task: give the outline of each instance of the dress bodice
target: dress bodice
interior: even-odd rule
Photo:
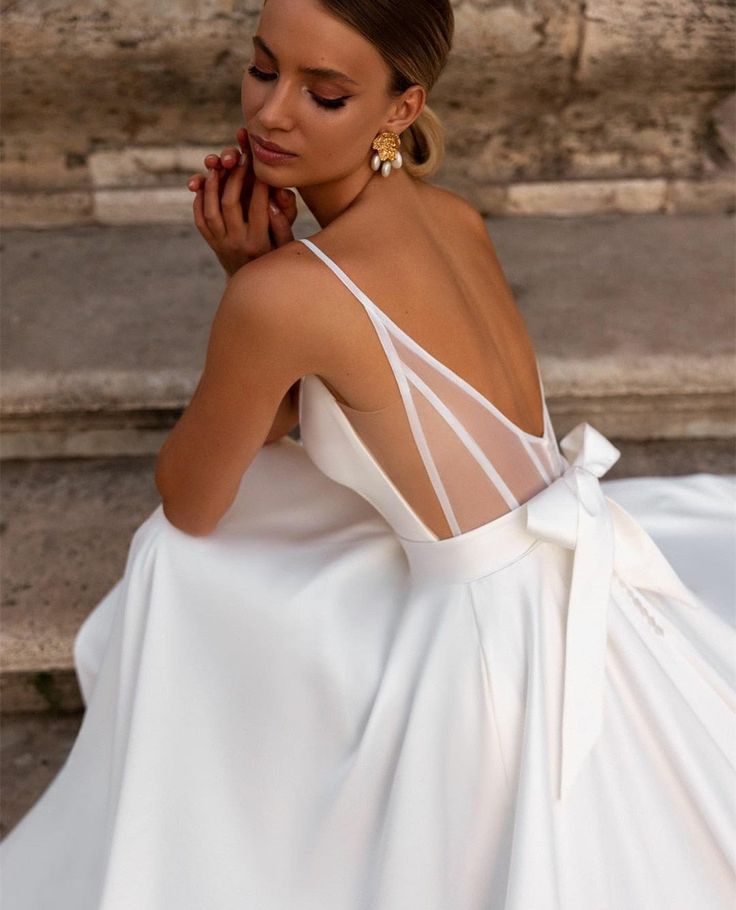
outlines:
[[[360,438],[327,386],[316,375],[310,374],[302,377],[299,401],[299,414],[301,439],[309,457],[322,472],[333,480],[354,490],[370,502],[400,537],[422,540],[437,540],[436,536],[418,516]]]
[[[371,300],[321,248],[306,238],[302,242],[318,256],[362,304],[378,337],[400,393],[399,404],[383,416],[380,441],[384,454],[399,440],[402,467],[416,464],[427,480],[453,537],[458,537],[512,511],[549,485],[565,468],[550,419],[538,364],[537,373],[544,425],[542,436],[535,436],[515,424],[473,386],[422,347]],[[310,456],[326,475],[354,489],[371,502],[399,534],[410,539],[440,539],[410,504],[408,492],[395,480],[366,438],[366,429],[373,428],[374,412],[361,412],[342,405],[317,375],[303,376],[300,400],[301,433]]]

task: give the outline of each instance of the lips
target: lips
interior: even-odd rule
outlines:
[[[265,148],[278,153],[287,154],[296,154],[274,143],[270,142],[255,134],[251,134],[252,138]]]

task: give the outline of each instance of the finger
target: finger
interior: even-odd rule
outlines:
[[[240,156],[240,150],[235,147],[227,147],[221,153],[220,158],[223,166],[229,169],[235,168],[238,164]]]
[[[281,188],[278,192],[276,200],[280,208],[292,225],[297,217],[298,210],[296,196],[294,192]]]
[[[193,204],[193,213],[195,225],[206,241],[210,244],[214,243],[215,238],[212,235],[206,223],[204,215],[204,192],[203,188],[199,188],[196,193]]]
[[[254,186],[256,178],[253,163],[253,157],[246,141],[244,150],[242,153],[246,158],[246,167],[244,177],[243,188],[241,194],[241,204],[244,212],[249,211]]]
[[[249,151],[250,149],[248,138],[248,133],[246,127],[240,127],[236,133],[236,139],[238,143],[239,147],[241,151]]]
[[[205,184],[204,193],[204,214],[207,225],[210,231],[215,238],[220,238],[225,234],[225,229],[221,212],[219,191],[220,175],[218,169],[211,169],[208,174]]]
[[[270,224],[276,247],[280,247],[290,242],[294,239],[290,223],[285,213],[281,211],[275,202],[271,201],[268,206],[270,219]]]
[[[214,168],[218,168],[221,166],[221,162],[219,156],[213,153],[214,154],[208,154],[204,159],[204,164],[206,169]]]
[[[257,246],[267,243],[270,220],[268,211],[269,193],[269,185],[256,177],[254,183],[248,213],[249,234]]]
[[[195,193],[198,189],[203,186],[204,179],[203,175],[198,173],[191,176],[188,181],[187,187]]]
[[[227,176],[227,181],[221,198],[222,213],[226,231],[228,235],[245,237],[246,229],[241,201],[244,178],[247,166],[247,161],[242,164],[238,164]]]

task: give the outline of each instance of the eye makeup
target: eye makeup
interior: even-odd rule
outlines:
[[[319,106],[328,109],[336,109],[344,106],[346,101],[350,96],[343,96],[333,99],[326,98],[310,91],[310,95]],[[277,73],[268,73],[257,68],[254,64],[247,66],[247,72],[253,77],[262,81],[271,81],[277,78]]]

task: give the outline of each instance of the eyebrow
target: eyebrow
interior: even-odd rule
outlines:
[[[319,67],[307,67],[301,66],[297,71],[320,78],[335,79],[340,79],[357,86],[360,84],[345,73],[335,69]],[[265,54],[274,62],[278,62],[276,55],[268,46],[259,35],[252,36],[253,43],[262,49]]]

